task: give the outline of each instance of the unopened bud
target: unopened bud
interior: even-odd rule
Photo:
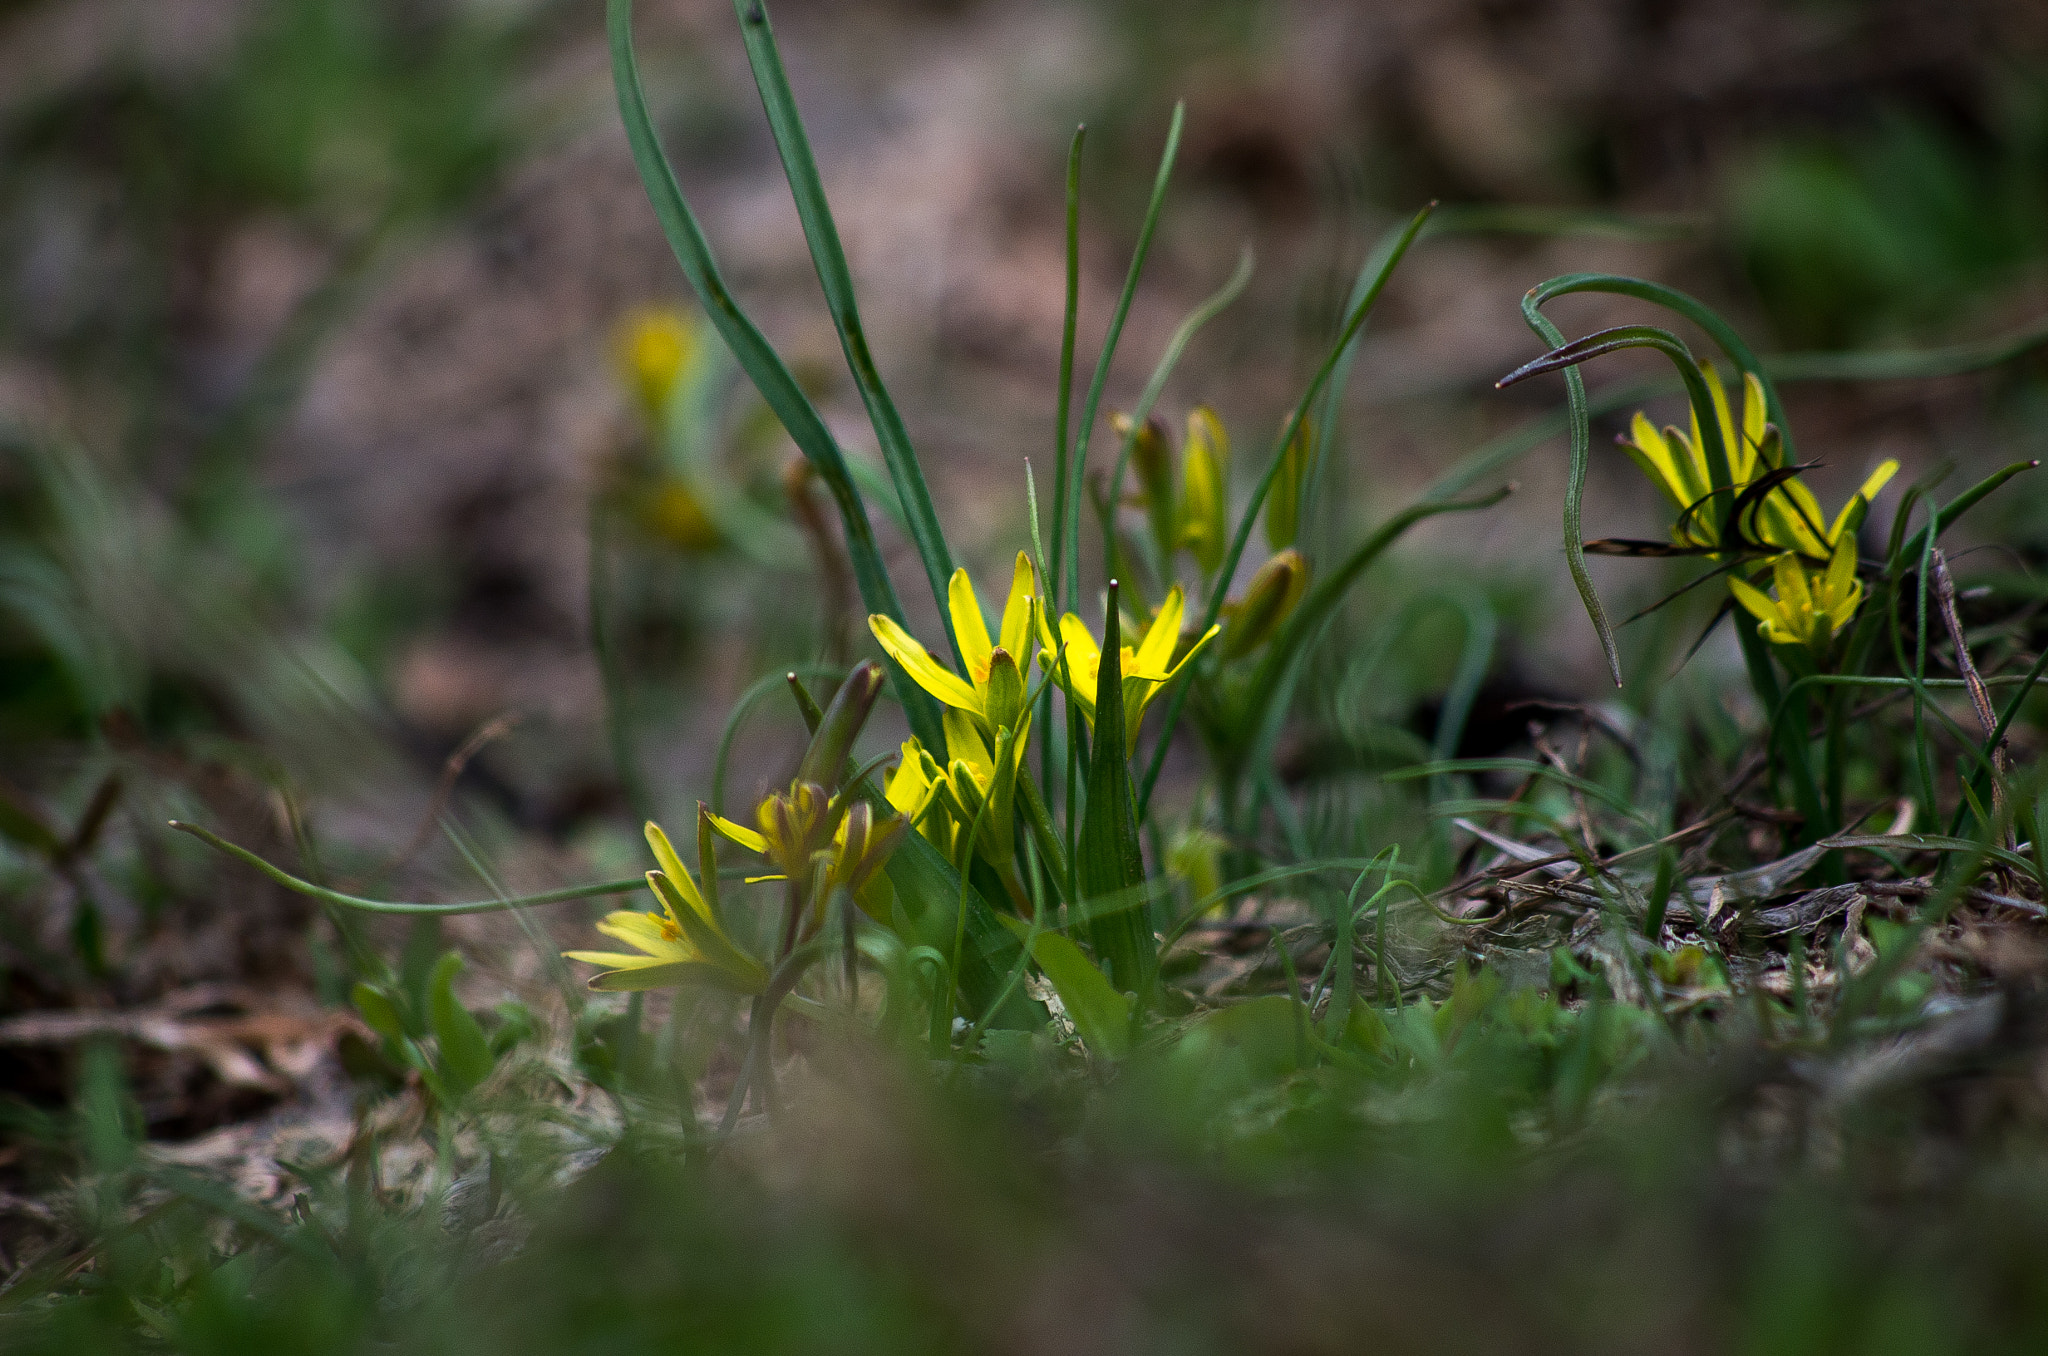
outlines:
[[[1257,649],[1273,636],[1302,599],[1308,583],[1309,567],[1299,552],[1290,548],[1271,557],[1254,575],[1241,599],[1235,603],[1221,639],[1226,660],[1239,658]]]
[[[1183,467],[1183,483],[1180,507],[1180,541],[1190,548],[1204,574],[1213,574],[1221,563],[1227,543],[1226,494],[1229,449],[1228,434],[1211,408],[1202,405],[1190,413]]]
[[[1023,715],[1026,697],[1025,683],[1017,662],[1003,647],[993,648],[990,664],[985,713],[990,725],[999,731],[1014,727]]]
[[[1163,559],[1170,556],[1178,536],[1171,450],[1167,431],[1155,416],[1132,436],[1133,426],[1130,417],[1118,411],[1111,416],[1112,427],[1120,437],[1131,438],[1131,460],[1137,476],[1150,527]]]
[[[1264,514],[1265,535],[1271,548],[1278,551],[1291,547],[1298,537],[1301,503],[1306,487],[1315,440],[1313,422],[1304,415],[1289,441],[1269,493]]]

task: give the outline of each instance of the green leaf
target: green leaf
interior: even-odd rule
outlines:
[[[194,836],[215,849],[244,863],[286,889],[338,906],[367,912],[412,915],[448,915],[496,912],[599,896],[634,893],[644,886],[642,878],[604,882],[527,895],[481,901],[438,904],[383,901],[353,896],[322,887],[287,873],[253,853],[199,826],[175,820],[168,822],[171,829]]]
[[[1097,686],[1094,737],[1087,781],[1087,806],[1077,849],[1078,887],[1086,910],[1089,936],[1097,955],[1103,959],[1116,986],[1148,1002],[1157,971],[1157,958],[1144,894],[1144,867],[1126,753],[1124,692],[1120,672],[1119,584],[1111,580]]]
[[[359,980],[351,989],[351,1001],[370,1028],[378,1034],[394,1041],[400,1040],[404,1034],[404,1022],[395,1004],[383,991]]]
[[[954,568],[944,534],[908,433],[869,352],[846,259],[804,127],[783,67],[764,0],[734,0],[747,53],[807,241],[850,370],[865,405],[903,509],[908,532],[918,552],[950,642],[964,663],[947,605],[947,587]]]
[[[962,888],[962,878],[936,847],[916,832],[903,834],[883,870],[916,934],[902,938],[906,945],[924,944],[941,955],[951,955]],[[1006,976],[1021,950],[1020,944],[1003,929],[998,917],[969,881],[965,892],[967,904],[958,983],[963,1006],[970,1017],[979,1018],[1002,993]],[[1013,992],[991,1021],[998,1027],[1033,1028],[1043,1020],[1026,998]]]
[[[1055,576],[1049,583],[1048,607],[1058,602],[1062,565],[1068,610],[1079,608],[1080,534],[1082,493],[1086,478],[1087,450],[1112,361],[1151,244],[1180,141],[1185,112],[1185,103],[1178,103],[1173,114],[1145,214],[1124,284],[1112,317],[1082,411],[1072,458],[1060,467],[1055,490],[1057,502],[1053,527]],[[1066,561],[1059,560],[1063,542]]]
[[[758,988],[748,989],[737,976],[717,966],[700,961],[678,961],[661,964],[603,972],[593,977],[587,986],[595,992],[632,992],[688,986],[706,987],[746,996],[758,993]]]
[[[702,231],[690,209],[656,136],[632,47],[632,0],[607,0],[607,31],[620,111],[639,175],[671,249],[720,335],[832,495],[843,521],[847,548],[866,609],[906,621],[890,580],[862,499],[840,446],[785,362],[728,290]],[[887,666],[914,733],[930,747],[944,747],[937,706],[891,659]]]
[[[487,1078],[496,1063],[488,1041],[473,1015],[458,1000],[453,991],[453,981],[464,965],[458,953],[449,951],[434,966],[429,989],[429,1017],[438,1046],[445,1087],[458,1100]]]
[[[1052,932],[1040,932],[1030,941],[1032,957],[1056,991],[1079,1036],[1092,1053],[1117,1061],[1128,1055],[1132,1044],[1133,996],[1119,991],[1071,940]],[[1003,919],[1013,933],[1028,933],[1028,927],[1017,920]]]

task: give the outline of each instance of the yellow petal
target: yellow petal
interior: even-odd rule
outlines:
[[[1135,653],[1135,670],[1142,673],[1164,672],[1172,660],[1173,651],[1178,640],[1184,613],[1184,599],[1180,585],[1175,585],[1168,593]]]
[[[1766,622],[1774,620],[1777,614],[1777,605],[1770,597],[1743,579],[1731,575],[1728,581],[1731,593],[1741,605],[1759,619]]]
[[[1789,620],[1809,614],[1812,610],[1813,603],[1804,568],[1796,556],[1788,553],[1776,558],[1773,563],[1774,578],[1777,588],[1781,614]]]
[[[1825,578],[1822,603],[1830,621],[1830,631],[1837,630],[1854,609],[1854,599],[1860,593],[1855,575],[1856,556],[1854,539],[1845,535],[1837,541]],[[1845,600],[1850,600],[1849,612],[1842,613],[1838,620],[1836,615]]]
[[[1828,530],[1831,543],[1846,534],[1852,535],[1859,529],[1872,501],[1898,470],[1898,462],[1888,459],[1872,472],[1849,503],[1844,506]]]
[[[716,814],[711,814],[709,818],[715,831],[729,840],[751,851],[765,855],[768,850],[767,840],[763,835]]]
[[[1074,682],[1087,687],[1091,695],[1095,676],[1100,666],[1101,652],[1098,643],[1078,616],[1069,612],[1063,616],[1060,623],[1061,641],[1064,646],[1064,661]]]
[[[596,930],[602,934],[628,944],[649,955],[665,959],[681,959],[694,957],[699,953],[685,938],[668,936],[655,915],[620,910],[596,924]]]
[[[1762,383],[1754,372],[1743,372],[1742,434],[1745,447],[1753,453],[1761,447],[1765,435],[1767,407]]]
[[[632,969],[672,963],[676,958],[583,950],[561,952],[564,958],[613,969]]]
[[[967,571],[964,567],[955,570],[948,587],[948,606],[966,670],[977,680],[986,672],[992,647],[985,620]]]
[[[650,820],[645,825],[645,835],[660,868],[692,908],[709,922],[711,914],[693,876],[674,849],[666,834],[657,824]]]
[[[1167,682],[1208,643],[1220,632],[1220,625],[1212,625],[1182,656],[1180,660],[1167,669],[1156,681],[1162,686]]]
[[[919,754],[921,745],[913,737],[901,745],[901,761],[889,780],[885,790],[885,798],[892,807],[904,814],[913,816],[922,808],[932,791],[931,784],[924,774]]]
[[[1672,502],[1675,508],[1682,511],[1692,501],[1687,496],[1686,481],[1674,459],[1671,447],[1643,412],[1639,411],[1632,418],[1629,437],[1621,444],[1648,477]]]
[[[1835,601],[1828,611],[1830,635],[1840,631],[1854,615],[1860,603],[1862,592],[1861,580],[1852,580],[1844,595]]]
[[[985,780],[987,774],[993,770],[993,763],[984,740],[970,717],[949,707],[942,712],[942,721],[946,738],[949,761],[965,761]]]
[[[1028,665],[1027,647],[1032,627],[1033,604],[1035,599],[1035,575],[1027,554],[1020,550],[1017,555],[1010,589],[999,626],[999,644],[1023,665]]]
[[[946,704],[972,711],[980,711],[980,700],[972,687],[940,664],[891,617],[874,613],[869,619],[871,631],[884,650],[895,659],[918,685]]]
[[[1706,496],[1712,487],[1712,481],[1697,434],[1697,419],[1693,423],[1695,436],[1689,437],[1674,426],[1666,426],[1662,433],[1672,450],[1674,465],[1680,470],[1686,507],[1690,507]],[[1711,522],[1710,505],[1703,507],[1695,517],[1695,522],[1703,525]]]

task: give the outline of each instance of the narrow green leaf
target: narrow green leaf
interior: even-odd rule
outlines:
[[[851,373],[865,405],[902,507],[906,526],[923,565],[949,641],[965,666],[947,604],[947,587],[954,568],[944,534],[906,428],[876,368],[866,340],[845,255],[814,158],[780,55],[764,0],[735,0],[747,53],[811,253]]]
[[[785,681],[790,690],[809,733],[815,737],[824,718],[824,713],[797,673],[793,670],[785,674]]]
[[[1120,296],[1109,326],[1083,408],[1065,488],[1064,521],[1068,530],[1065,586],[1068,610],[1079,610],[1079,543],[1082,493],[1086,478],[1087,452],[1110,367],[1152,240],[1177,152],[1186,108],[1182,102],[1175,107],[1145,215]],[[1056,519],[1055,537],[1060,536]]]
[[[639,175],[674,255],[722,338],[798,447],[819,474],[839,510],[858,586],[867,611],[905,620],[844,453],[784,361],[730,293],[654,131],[632,46],[632,0],[607,0],[607,31],[620,111]],[[944,746],[937,705],[891,661],[887,662],[893,684],[915,734],[930,746]]]
[[[433,969],[429,991],[429,1013],[432,1030],[437,1042],[444,1082],[452,1097],[460,1099],[487,1078],[495,1064],[488,1041],[472,1014],[459,1002],[453,991],[453,981],[464,965],[459,954],[452,951],[442,956]]]
[[[1120,654],[1119,583],[1110,581],[1097,689],[1093,749],[1087,776],[1087,805],[1077,848],[1078,887],[1083,902],[1097,909],[1088,920],[1090,939],[1118,988],[1138,994],[1141,1004],[1148,1002],[1157,971],[1157,957],[1143,893],[1144,866],[1127,760],[1126,721]]]
[[[327,903],[367,912],[414,915],[445,915],[496,912],[600,896],[635,892],[644,886],[643,879],[616,880],[529,895],[482,901],[440,904],[381,901],[344,894],[295,877],[254,854],[197,825],[172,820],[168,827],[188,834],[255,869],[280,886]]]
[[[1051,556],[1049,562],[1042,546],[1034,545],[1047,592],[1046,605],[1057,607],[1068,525],[1066,520],[1071,451],[1070,424],[1072,384],[1078,313],[1079,260],[1078,256],[1079,168],[1086,132],[1085,124],[1077,126],[1070,145],[1065,180],[1065,292],[1057,398],[1055,474]],[[1033,523],[1037,522],[1034,497]]]

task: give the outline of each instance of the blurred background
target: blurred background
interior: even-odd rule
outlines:
[[[159,827],[184,814],[343,887],[410,898],[468,896],[636,871],[636,816],[678,817],[711,786],[733,702],[757,679],[865,640],[819,575],[786,472],[795,452],[689,320],[637,332],[691,373],[688,437],[655,437],[632,374],[634,316],[687,297],[626,153],[595,0],[0,0],[0,1016],[59,1008],[287,1011],[295,994],[340,997],[345,943],[303,906]],[[1372,243],[1425,202],[1530,209],[1498,230],[1428,240],[1409,257],[1373,318],[1348,390],[1314,542],[1348,542],[1470,451],[1562,401],[1555,377],[1496,394],[1491,382],[1540,350],[1516,309],[1526,288],[1559,272],[1612,269],[1683,286],[1726,311],[1762,351],[1935,346],[2013,333],[2048,313],[2048,9],[2034,0],[1406,0],[1377,4],[1026,0],[781,0],[773,12],[857,279],[873,348],[906,416],[952,539],[989,593],[1026,533],[1024,462],[1049,486],[1062,296],[1062,170],[1074,124],[1089,125],[1082,179],[1081,365],[1091,365],[1127,262],[1174,101],[1188,104],[1183,152],[1104,408],[1131,404],[1179,319],[1254,249],[1252,285],[1196,339],[1160,408],[1171,427],[1208,401],[1234,432],[1241,503],[1259,453],[1312,370]],[[1368,686],[1335,681],[1347,656],[1415,597],[1484,597],[1503,624],[1488,683],[1496,695],[1602,696],[1606,680],[1557,546],[1564,446],[1552,439],[1506,472],[1521,488],[1501,509],[1424,528],[1355,600],[1293,734],[1304,767],[1361,723],[1426,724],[1461,644],[1422,625]],[[747,72],[732,10],[718,0],[642,0],[641,59],[673,159],[731,281],[855,452],[874,457]],[[1980,377],[1793,390],[1789,412],[1829,504],[1886,456],[1905,465],[1893,491],[1948,461],[1959,481],[2048,447],[2048,369],[2037,359]],[[290,1086],[284,1055],[240,1082],[202,1057],[162,1051],[143,1103],[153,1134],[196,1135]],[[1651,494],[1605,445],[1620,416],[1597,427],[1587,535],[1654,535]],[[2016,486],[1968,569],[2024,582],[2048,554],[2041,493]],[[771,703],[744,721],[724,762],[735,800],[788,775],[788,712]],[[63,1035],[0,1041],[0,1085],[48,1105],[63,1088]],[[1593,562],[1619,616],[1671,586],[1648,562]],[[1661,688],[1691,635],[1683,625],[1630,649],[1633,685]],[[1554,311],[1569,334],[1639,315],[1629,305],[1579,297]],[[913,620],[935,635],[912,553],[883,528]],[[1713,648],[1684,670],[1685,692],[1717,702]],[[462,923],[474,938],[520,935],[504,918]],[[1653,370],[1614,359],[1599,381]]]

